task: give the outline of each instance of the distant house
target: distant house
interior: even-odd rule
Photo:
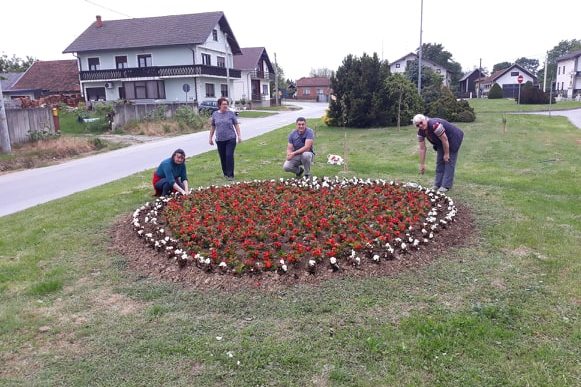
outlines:
[[[555,87],[557,94],[567,98],[573,98],[581,94],[581,50],[577,50],[562,56],[556,59],[556,63],[557,69],[555,81]]]
[[[12,95],[11,91],[12,85],[25,73],[21,72],[11,72],[7,73],[0,73],[0,84],[3,92],[3,96],[4,100],[10,100]]]
[[[234,56],[234,68],[241,71],[241,78],[233,81],[233,91],[232,98],[236,101],[243,99],[247,101],[259,101],[270,100],[270,84],[275,81],[275,70],[264,47],[252,47],[250,48],[241,48],[242,54]]]
[[[34,100],[50,95],[62,95],[71,96],[80,94],[80,90],[78,76],[77,60],[56,60],[54,61],[38,61],[33,63],[31,67],[19,77],[5,93],[10,99],[23,98]]]
[[[325,77],[304,77],[296,80],[296,98],[303,100],[311,100],[319,102],[327,102],[329,98],[330,92],[330,79]]]
[[[230,97],[233,82],[241,79],[241,71],[233,68],[233,56],[242,53],[238,43],[223,12],[208,12],[204,13],[104,21],[100,16],[62,52],[67,53],[76,53],[78,60],[80,87],[86,100],[112,100],[125,99],[135,101],[200,101],[204,99],[215,99],[223,96]]]
[[[399,73],[405,73],[408,63],[415,61],[419,59],[418,55],[410,52],[410,53],[394,61],[390,65],[390,70],[392,74]],[[422,65],[431,68],[438,75],[442,76],[444,85],[449,86],[451,82],[452,73],[446,68],[430,60],[422,58]]]
[[[518,91],[519,87],[518,78],[521,74],[523,77],[522,85],[530,81],[533,85],[537,85],[538,81],[536,76],[516,63],[511,66],[495,72],[489,76],[476,80],[476,87],[481,87],[483,91],[483,95],[487,95],[491,87],[496,83],[503,89],[503,98],[518,98]]]
[[[462,77],[459,81],[459,90],[460,96],[465,98],[470,97],[478,97],[482,95],[482,90],[479,91],[476,86],[477,79],[485,78],[487,76],[479,69],[475,69]]]

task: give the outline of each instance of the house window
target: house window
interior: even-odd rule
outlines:
[[[564,90],[564,82],[562,82],[561,85],[561,90]]]
[[[224,84],[221,84],[221,96],[224,97],[228,97],[228,85]]]
[[[310,95],[310,90],[311,92],[310,88],[304,88],[303,95]]]
[[[124,82],[123,85],[124,94],[124,98],[128,99],[165,99],[165,88],[164,81],[156,81],[155,80],[151,81]],[[120,90],[120,98],[123,98],[121,95],[121,87]]]
[[[137,56],[138,62],[138,67],[151,67],[152,65],[152,59],[151,54],[142,54],[144,55],[139,55]]]
[[[218,32],[215,28],[212,32],[213,39],[214,41],[218,41]]]
[[[558,75],[560,75],[560,66],[558,66]]]
[[[265,85],[267,84],[263,85],[262,86],[262,94],[264,95],[268,95],[269,93],[269,85]]]
[[[222,68],[226,67],[225,64],[225,57],[218,56],[217,59],[217,66],[220,67],[224,67]]]
[[[100,66],[100,62],[99,58],[88,58],[88,63],[89,69],[90,71],[99,70]]]
[[[206,93],[205,97],[215,97],[215,91],[214,84],[206,83],[205,85]]]
[[[211,64],[211,56],[208,54],[202,54],[202,64],[210,66]]]
[[[396,63],[395,67],[398,68],[400,68],[400,63]]]
[[[564,75],[565,73],[565,69],[566,71],[565,66],[564,64],[563,67],[563,71],[562,71]]]
[[[514,76],[518,76],[519,74],[519,72],[517,71],[515,72],[511,72],[511,74],[509,75]]]
[[[127,60],[127,56],[117,56],[115,57],[116,67],[118,69],[123,69],[128,67]]]

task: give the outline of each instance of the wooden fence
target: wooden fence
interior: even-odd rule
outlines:
[[[186,106],[197,111],[197,105],[194,103],[177,102],[171,103],[158,104],[154,103],[148,104],[119,104],[114,106],[115,113],[113,125],[113,129],[122,127],[129,122],[134,121],[139,121],[163,112],[166,118],[170,119],[175,117],[177,109],[183,106]]]
[[[35,108],[31,109],[6,109],[6,115],[11,146],[13,144],[18,144],[30,141],[30,133],[40,131],[48,131],[50,134],[55,132],[54,124],[50,108]]]

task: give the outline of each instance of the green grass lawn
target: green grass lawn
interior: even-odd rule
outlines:
[[[443,251],[431,265],[383,278],[356,279],[340,278],[313,287],[301,286],[270,294],[251,289],[243,292],[203,292],[141,276],[128,269],[125,258],[110,251],[110,225],[151,199],[151,170],[0,219],[0,385],[232,385],[333,385],[360,386],[423,385],[480,386],[503,385],[573,386],[581,383],[580,265],[581,235],[581,183],[579,161],[581,132],[561,116],[511,115],[504,133],[501,113],[506,109],[486,100],[476,102],[477,122],[461,125],[466,134],[457,166],[456,184],[449,196],[468,207],[475,218],[477,233],[471,245]],[[430,151],[427,176],[418,175],[417,142],[414,127],[363,130],[328,128],[315,119],[308,120],[317,133],[315,175],[372,177],[432,183],[434,151]],[[237,179],[292,177],[281,171],[287,135],[292,125],[240,144],[236,150]],[[222,182],[217,153],[212,152],[187,159],[193,187]],[[348,170],[326,164],[327,153],[343,154],[346,137]]]

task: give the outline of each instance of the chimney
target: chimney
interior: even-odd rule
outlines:
[[[100,15],[97,15],[96,18],[96,26],[97,28],[101,28],[103,25],[103,23]]]

